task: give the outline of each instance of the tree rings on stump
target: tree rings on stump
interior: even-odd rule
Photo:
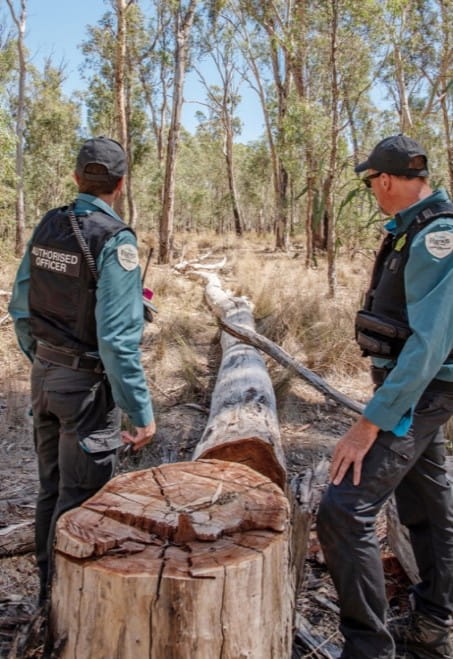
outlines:
[[[171,464],[118,476],[80,507],[64,514],[57,524],[55,567],[51,606],[51,621],[55,640],[66,638],[61,658],[177,659],[285,658],[290,656],[292,629],[292,595],[288,574],[288,502],[280,488],[264,476],[244,465],[216,459]]]

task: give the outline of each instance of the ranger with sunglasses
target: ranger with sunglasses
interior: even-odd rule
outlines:
[[[392,659],[396,656],[451,659],[453,655],[451,639],[453,604],[453,509],[452,488],[445,467],[446,449],[441,427],[453,414],[453,205],[443,189],[432,191],[428,183],[427,154],[418,143],[402,134],[379,141],[366,161],[356,167],[355,172],[369,171],[363,181],[372,191],[381,210],[392,218],[386,225],[387,233],[377,257],[363,309],[357,314],[356,337],[364,355],[372,357],[372,375],[376,390],[362,416],[339,441],[333,455],[330,484],[321,502],[317,521],[319,538],[340,599],[340,628],[345,638],[342,657],[350,659]],[[383,570],[374,525],[377,514],[393,492],[395,496],[400,520],[408,527],[421,581],[411,588],[412,613],[403,620],[386,623],[387,607]]]

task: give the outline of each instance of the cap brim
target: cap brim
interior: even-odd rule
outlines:
[[[368,160],[364,162],[363,162],[356,166],[354,170],[356,173],[360,173],[368,169],[370,169],[370,165]]]

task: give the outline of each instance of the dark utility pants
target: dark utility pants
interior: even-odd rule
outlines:
[[[419,401],[410,433],[406,437],[398,438],[390,432],[381,432],[364,460],[360,486],[354,486],[350,469],[339,486],[329,486],[321,502],[318,517],[318,534],[328,567],[339,595],[340,609],[340,628],[345,638],[343,657],[350,659],[393,659],[395,650],[393,641],[385,625],[387,608],[383,570],[374,524],[377,514],[390,495],[394,492],[401,522],[408,527],[422,582],[414,587],[416,608],[423,613],[446,619],[453,610],[453,508],[452,489],[445,468],[445,445],[441,427],[453,413],[453,392],[435,392],[428,389]]]
[[[113,402],[109,383],[103,374],[73,370],[36,358],[32,370],[32,403],[35,446],[37,451],[40,486],[36,511],[36,555],[41,574],[41,584],[47,581],[56,521],[62,513],[77,506],[94,494],[112,477],[115,469],[117,448],[120,444],[120,411]]]

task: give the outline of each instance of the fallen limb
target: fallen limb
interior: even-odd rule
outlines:
[[[34,547],[34,524],[33,520],[27,520],[22,522],[10,525],[7,527],[0,530],[0,557],[19,555],[33,551]]]
[[[331,398],[345,407],[359,414],[363,413],[364,405],[355,401],[328,384],[325,380],[304,366],[290,355],[286,351],[276,344],[262,335],[241,325],[234,324],[223,319],[219,319],[219,323],[222,329],[243,342],[258,348],[273,358],[281,364],[292,369],[301,377],[312,385],[319,391],[329,398]]]
[[[193,270],[197,271],[199,270],[214,271],[221,270],[225,266],[226,262],[226,257],[223,257],[221,260],[214,263],[208,264],[202,264],[195,260],[189,261],[182,261],[172,267],[180,272],[185,272],[189,270]]]
[[[316,634],[307,620],[299,614],[296,618],[296,628],[294,636],[293,657],[296,658],[307,656],[316,657],[321,657],[327,659],[336,659],[340,657],[341,652],[341,648],[335,644],[331,642],[337,635],[336,633],[325,639]],[[303,650],[309,650],[309,655]]]

